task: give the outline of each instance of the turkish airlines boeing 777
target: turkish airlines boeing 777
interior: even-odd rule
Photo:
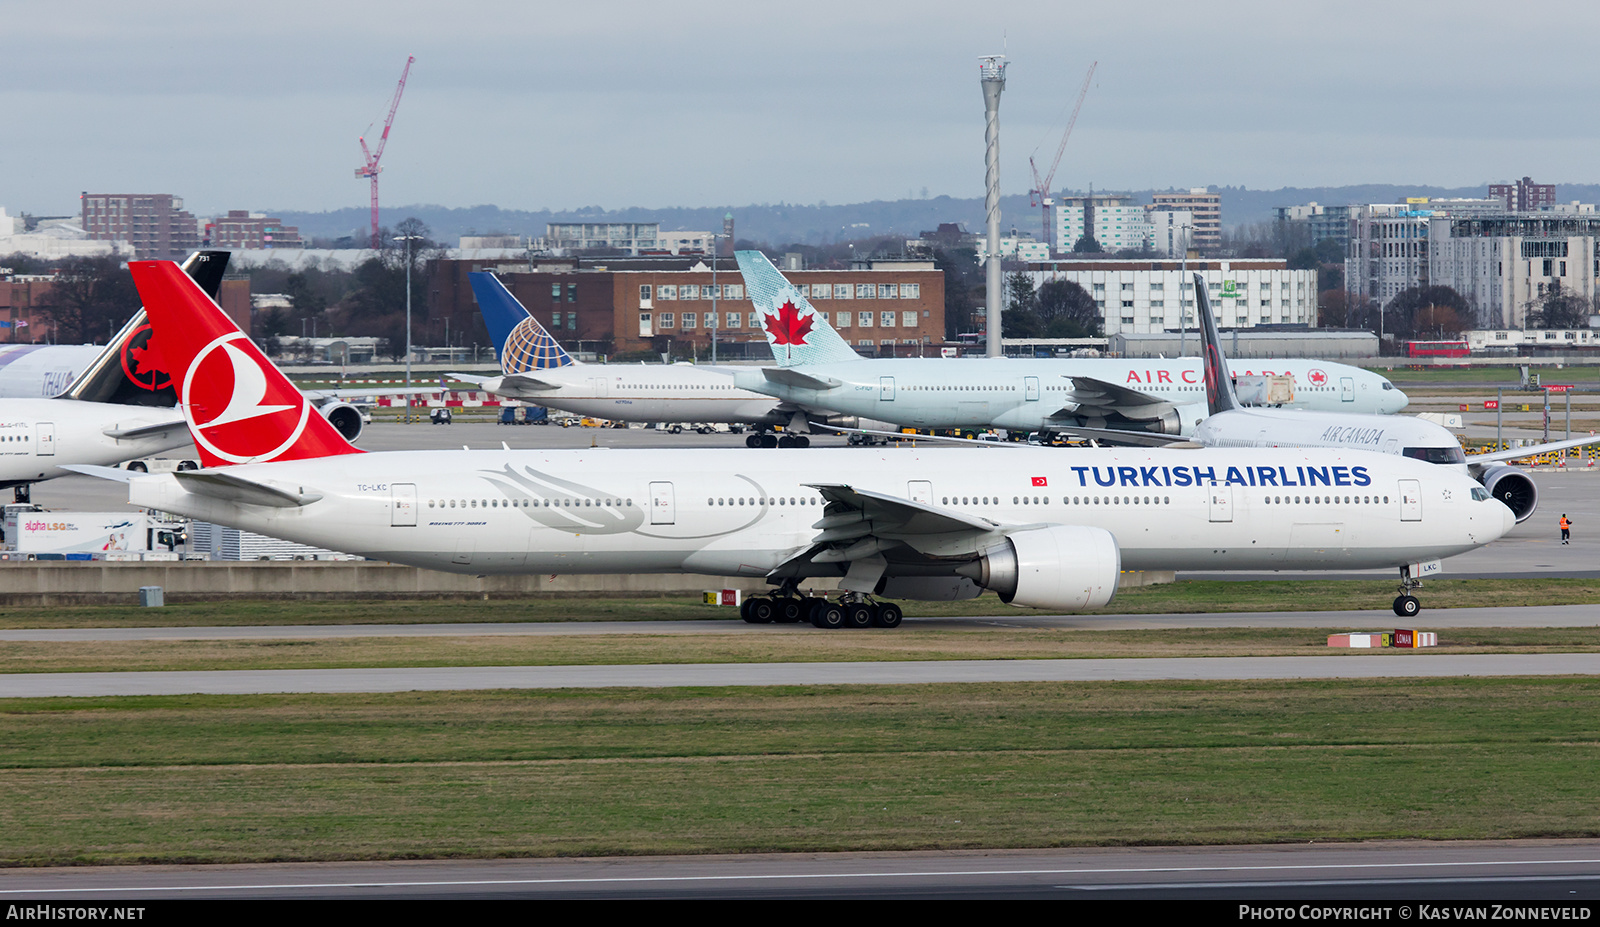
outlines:
[[[1465,475],[1406,458],[1343,450],[1088,449],[1070,452],[1041,448],[827,449],[801,455],[754,455],[739,450],[481,450],[363,453],[348,444],[180,271],[167,262],[134,262],[131,271],[179,378],[186,415],[207,467],[186,473],[134,476],[121,471],[85,470],[129,482],[130,502],[318,546],[455,572],[692,573],[764,577],[778,592],[749,602],[744,614],[751,621],[810,618],[820,627],[898,625],[901,608],[876,598],[961,599],[990,588],[1011,604],[1060,611],[1094,608],[1112,599],[1121,569],[1224,569],[1401,568],[1471,550],[1499,537],[1515,523],[1510,512]],[[839,598],[801,597],[798,584],[809,577],[839,581]]]

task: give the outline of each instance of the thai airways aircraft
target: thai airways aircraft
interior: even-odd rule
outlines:
[[[1537,487],[1527,474],[1503,462],[1600,442],[1600,437],[1593,436],[1467,457],[1455,436],[1443,427],[1420,418],[1404,416],[1381,416],[1293,409],[1251,409],[1239,403],[1230,378],[1218,375],[1227,363],[1203,285],[1197,291],[1208,415],[1189,439],[1206,447],[1309,447],[1354,448],[1407,456],[1430,463],[1448,465],[1477,479],[1515,514],[1519,523],[1530,517],[1537,507]],[[1094,429],[1068,429],[1080,435],[1114,442],[1158,445],[1180,439],[1156,435],[1134,435]]]
[[[206,467],[198,471],[136,476],[120,470],[84,469],[129,483],[129,502],[301,542],[417,566],[457,572],[693,573],[763,577],[779,588],[775,596],[752,599],[743,614],[751,621],[812,619],[820,627],[898,625],[901,608],[873,598],[962,599],[990,588],[1011,604],[1053,610],[1090,609],[1111,600],[1121,569],[1324,569],[1418,565],[1488,544],[1515,524],[1511,512],[1465,475],[1407,458],[1344,450],[1086,449],[1069,453],[1043,448],[826,449],[803,455],[750,455],[729,449],[361,452],[343,440],[231,322],[170,262],[133,262],[130,267],[181,385],[183,407]],[[802,579],[837,579],[843,591],[837,600],[800,596]],[[1292,482],[1305,488],[1286,498],[1278,487]]]
[[[778,367],[734,372],[737,385],[800,405],[921,429],[978,429],[992,426],[1014,430],[1049,431],[1074,426],[1188,435],[1207,413],[1199,359],[866,359],[857,354],[760,252],[742,251],[736,254],[747,290],[761,315]],[[1394,413],[1406,405],[1407,397],[1382,376],[1355,367],[1319,360],[1275,360],[1231,366],[1233,376],[1279,375],[1294,378],[1293,408]]]
[[[0,487],[14,487],[17,501],[27,501],[32,483],[70,474],[62,467],[77,464],[103,465],[151,455],[190,444],[186,421],[173,409],[177,395],[153,338],[151,326],[142,310],[137,312],[105,348],[96,348],[97,355],[80,376],[54,398],[0,398]],[[228,259],[227,252],[197,252],[183,264],[204,297],[218,292]]]
[[[491,272],[475,272],[468,275],[481,312],[498,349],[503,375],[492,379],[452,373],[451,377],[478,385],[489,392],[579,414],[622,421],[661,422],[721,422],[752,425],[760,431],[791,423],[795,414],[845,428],[858,423],[827,412],[809,415],[794,405],[734,386],[731,367],[699,365],[585,365],[572,358]],[[778,439],[757,433],[746,440],[750,446],[760,446],[766,438],[775,447]]]

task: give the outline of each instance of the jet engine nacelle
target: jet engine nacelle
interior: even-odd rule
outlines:
[[[1537,508],[1538,494],[1537,486],[1525,472],[1509,466],[1491,466],[1484,470],[1478,477],[1490,494],[1510,508],[1519,524],[1529,518]]]
[[[343,402],[328,402],[316,406],[317,411],[324,416],[335,429],[348,441],[354,442],[362,432],[364,424],[364,414],[353,405]]]
[[[1012,533],[1003,542],[984,551],[976,565],[976,583],[996,592],[1005,603],[1026,607],[1070,611],[1101,607],[1112,601],[1120,573],[1120,551],[1113,536],[1104,529],[1086,526],[1055,526]]]
[[[857,429],[863,427],[861,420],[858,416],[832,413],[809,413],[807,417],[811,434],[833,434],[830,428]]]

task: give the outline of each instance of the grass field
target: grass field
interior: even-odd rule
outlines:
[[[1400,838],[1587,837],[1600,833],[1591,774],[1600,757],[1600,679],[966,685],[40,700],[0,702],[0,863],[147,862],[1223,843]]]
[[[738,620],[736,610],[702,605],[696,597],[653,598],[564,598],[465,600],[330,601],[256,600],[174,604],[155,610],[132,606],[85,606],[11,607],[0,609],[0,628],[33,628],[262,625],[657,620]],[[1397,582],[1386,578],[1370,580],[1188,581],[1120,590],[1110,607],[1085,614],[1146,614],[1307,611],[1370,609],[1384,622]],[[1426,609],[1491,606],[1538,606],[1600,603],[1600,578],[1429,580],[1420,595]],[[907,602],[904,607],[911,616],[1028,616],[1042,613],[1005,605],[990,593],[976,599],[956,602]]]
[[[1372,651],[1327,648],[1327,635],[1353,628],[1096,630],[1042,628],[920,629],[910,624],[894,631],[818,632],[808,626],[738,635],[710,634],[429,637],[376,637],[328,640],[123,641],[108,642],[9,642],[0,644],[0,673],[371,668],[441,666],[521,666],[694,664],[1186,657],[1290,656],[1372,656]],[[1600,628],[1472,628],[1439,630],[1440,647],[1425,652],[1382,651],[1394,659],[1426,659],[1430,653],[1491,653],[1592,652],[1600,650]],[[1372,622],[1368,630],[1393,626],[1389,623]]]

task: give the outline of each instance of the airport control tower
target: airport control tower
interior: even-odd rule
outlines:
[[[980,59],[980,80],[986,108],[986,213],[987,217],[986,264],[986,355],[992,357],[1002,356],[1001,325],[1003,306],[1003,280],[999,241],[1000,208],[998,137],[998,116],[1000,97],[1005,85],[1005,56],[985,56]]]

